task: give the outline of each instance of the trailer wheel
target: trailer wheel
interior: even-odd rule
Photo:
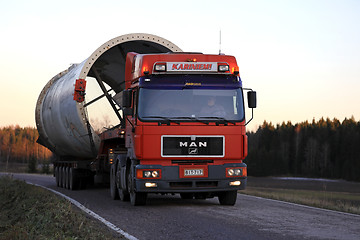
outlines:
[[[69,171],[70,168],[69,167],[65,167],[65,184],[64,188],[66,189],[70,189],[70,183],[69,185],[70,180]]]
[[[62,189],[63,185],[63,181],[64,177],[63,168],[65,167],[59,167],[59,187],[61,187]]]
[[[136,192],[133,185],[133,176],[130,169],[130,173],[128,175],[128,186],[130,198],[130,201],[133,206],[137,206],[144,205],[146,204],[147,194],[148,193]]]
[[[119,194],[116,182],[115,172],[116,168],[115,170],[115,164],[113,164],[111,165],[110,176],[110,191],[111,197],[114,201],[115,200],[119,199]]]
[[[76,169],[75,169],[72,167],[70,167],[69,170],[69,189],[72,190],[77,190],[79,188],[79,184],[78,175]]]
[[[231,206],[235,205],[237,197],[237,191],[235,190],[236,191],[231,191],[223,192],[219,193],[218,197],[221,205],[227,205]]]
[[[59,187],[60,183],[59,182],[59,167],[56,166],[54,170],[56,182],[56,186]]]

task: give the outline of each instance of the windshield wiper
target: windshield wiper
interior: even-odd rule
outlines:
[[[198,118],[212,119],[216,119],[224,122],[225,123],[233,123],[231,124],[236,125],[235,121],[224,119],[226,118],[220,117],[208,116],[210,117],[200,117]]]
[[[205,124],[208,125],[208,122],[203,120],[201,120],[195,117],[173,117],[170,119],[186,119],[195,120],[196,122],[200,122]]]
[[[144,117],[141,118],[145,119],[150,118],[155,118],[162,119],[164,123],[165,122],[166,124],[170,124],[170,122],[177,123],[175,124],[180,124],[179,122],[174,120],[167,117],[159,116],[148,116]]]

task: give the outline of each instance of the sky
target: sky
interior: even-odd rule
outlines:
[[[35,108],[37,99],[42,89],[51,78],[74,63],[79,63],[86,59],[103,43],[118,36],[130,33],[148,33],[162,37],[174,43],[184,51],[192,51],[213,54],[219,53],[221,32],[221,52],[237,58],[244,87],[251,88],[257,92],[258,106],[254,112],[254,120],[248,125],[250,129],[257,129],[265,120],[274,124],[290,121],[293,123],[316,120],[322,117],[342,120],[354,116],[356,120],[360,121],[360,1],[356,0],[252,0],[216,1],[210,0],[152,1],[70,0],[53,1],[45,0],[16,0],[8,1],[2,0],[0,11],[0,127],[10,125],[35,126]]]

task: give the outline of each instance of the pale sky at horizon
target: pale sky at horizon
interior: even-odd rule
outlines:
[[[174,43],[183,50],[215,54],[219,52],[219,29],[222,33],[222,52],[236,57],[240,68],[240,73],[244,86],[256,90],[258,94],[258,107],[255,111],[254,120],[248,125],[250,129],[255,129],[265,120],[274,124],[289,121],[296,123],[323,117],[336,118],[340,120],[354,116],[356,120],[360,120],[360,34],[360,0],[320,0],[268,1],[262,0],[246,1],[242,0],[228,1],[202,1],[185,0],[177,2],[171,1],[109,1],[76,1],[14,0],[2,2],[0,12],[0,27],[1,31],[0,46],[0,127],[10,125],[35,126],[35,105],[41,90],[52,77],[66,69],[73,63],[80,63],[88,57],[102,44],[115,37],[130,33],[148,33],[162,37]]]

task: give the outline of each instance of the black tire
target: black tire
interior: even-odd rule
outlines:
[[[128,202],[130,201],[130,195],[128,191],[126,189],[124,190],[120,188],[118,188],[119,197],[121,201]]]
[[[64,179],[63,172],[63,167],[59,167],[58,169],[59,177],[59,187],[61,187],[62,189],[63,185],[63,177]]]
[[[66,188],[66,177],[67,179],[66,172],[66,167],[62,167],[62,171],[61,169],[62,173],[62,187],[65,188]]]
[[[113,164],[111,165],[110,176],[110,194],[112,199],[115,200],[119,199],[119,195],[118,188],[116,182],[116,177],[115,173],[116,167],[115,169],[115,164]]]
[[[94,186],[95,184],[95,182],[94,175],[90,173],[90,174],[86,179],[86,184],[89,186]]]
[[[79,187],[79,182],[78,175],[76,169],[75,169],[71,167],[69,169],[69,189],[72,190],[77,190]]]
[[[236,191],[231,191],[223,192],[218,195],[219,201],[221,205],[226,205],[231,206],[235,205],[237,197],[237,191],[235,190]]]
[[[194,195],[193,193],[180,193],[181,199],[193,199]]]
[[[131,204],[134,206],[146,205],[147,193],[140,192],[136,192],[132,183],[133,178],[130,169],[130,173],[128,175],[128,187],[129,191],[130,199]]]
[[[119,197],[121,201],[128,202],[130,201],[130,197],[127,184],[127,178],[124,179],[126,179],[124,184],[122,184],[123,178],[121,174],[121,168],[118,164],[118,168],[119,167],[117,171],[118,171],[119,176],[118,176],[120,180],[119,182],[118,189]],[[123,190],[122,185],[125,185],[125,187]]]
[[[137,206],[146,205],[147,193],[142,193],[136,192],[132,191],[134,192],[130,192],[130,201],[133,206]]]
[[[65,167],[65,187],[66,189],[70,189],[70,185],[69,182],[70,184],[70,180],[69,171],[70,167]]]
[[[56,183],[56,186],[59,187],[59,167],[56,166],[54,170]]]
[[[88,177],[85,177],[83,176],[79,178],[79,189],[84,190],[85,188],[86,190],[87,182]]]

